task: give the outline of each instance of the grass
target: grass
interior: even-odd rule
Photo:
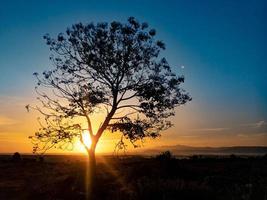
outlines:
[[[156,200],[189,199],[203,199],[222,200],[226,199],[241,200],[263,200],[267,199],[267,157],[245,157],[243,158],[234,156],[228,157],[202,157],[196,156],[189,158],[178,159],[171,157],[166,158],[161,156],[151,158],[136,156],[118,158],[110,156],[98,157],[97,176],[96,184],[95,199],[107,199],[111,200],[116,199],[134,200],[151,199]],[[17,162],[12,161],[9,156],[0,156],[0,199],[85,199],[85,193],[84,187],[85,183],[85,173],[86,163],[84,157],[74,156],[47,156],[44,162],[35,162],[31,156],[24,156],[24,160]]]

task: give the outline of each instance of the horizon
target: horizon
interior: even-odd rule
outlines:
[[[173,151],[182,151],[179,153],[174,153],[174,155],[195,155],[193,154],[202,155],[211,155],[209,154],[204,154],[200,152],[198,153],[196,149],[204,149],[219,150],[225,148],[225,149],[240,148],[245,148],[249,149],[254,148],[266,148],[266,154],[267,152],[267,145],[251,146],[195,146],[183,145],[175,144],[177,145],[167,146],[165,145],[153,147],[147,147],[143,148],[131,149],[130,151],[115,153],[110,151],[104,152],[96,152],[96,155],[103,156],[125,156],[130,155],[128,156],[141,155],[152,155],[159,154],[166,151],[171,151],[169,152],[173,153]],[[55,152],[48,152],[43,155],[64,155],[69,156],[67,155],[87,156],[86,152],[69,150],[69,151],[63,150],[65,151]],[[190,154],[184,152],[188,150],[182,149],[171,149],[176,147],[194,149],[195,153]],[[33,152],[20,152],[16,151],[22,155],[29,155],[40,156],[40,155],[32,153]],[[0,156],[3,155],[12,155],[16,152],[0,152]],[[250,153],[249,154],[242,152],[236,154],[240,154],[245,155],[249,155]],[[231,153],[219,153],[223,155],[229,155],[233,153]],[[257,153],[260,155],[263,153]],[[258,154],[256,153],[251,153],[254,154]]]
[[[19,152],[32,153],[32,145],[28,137],[38,129],[38,123],[36,119],[39,115],[33,112],[27,113],[25,105],[37,103],[36,96],[34,89],[36,82],[32,75],[35,71],[41,73],[53,65],[49,61],[50,52],[43,39],[44,34],[48,33],[54,36],[64,31],[73,24],[79,22],[87,23],[117,20],[124,23],[131,15],[141,22],[146,22],[157,31],[157,37],[166,43],[166,49],[163,53],[176,74],[185,76],[185,83],[181,86],[192,95],[193,100],[185,105],[178,107],[172,120],[175,126],[163,132],[161,137],[155,140],[147,139],[140,151],[150,148],[158,148],[164,146],[184,145],[194,147],[217,147],[244,146],[267,147],[267,63],[265,56],[267,30],[265,25],[267,3],[263,0],[253,1],[235,1],[231,2],[206,0],[202,2],[191,3],[186,1],[168,1],[168,3],[159,1],[134,2],[114,1],[106,1],[105,6],[95,1],[88,1],[68,2],[61,0],[54,2],[49,0],[40,2],[30,1],[26,2],[16,0],[11,2],[4,1],[0,8],[0,117],[0,154],[4,152]],[[116,134],[106,133],[97,148],[97,153],[113,153],[114,143],[120,138]],[[79,145],[74,147],[74,153],[82,154],[83,151]],[[128,153],[135,149],[128,144]],[[98,125],[98,117],[95,116],[94,125]],[[48,153],[59,153],[61,150],[53,150]]]

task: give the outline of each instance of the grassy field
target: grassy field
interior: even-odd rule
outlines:
[[[193,199],[234,200],[238,199],[247,200],[267,200],[267,156],[255,157],[238,157],[234,156],[228,157],[204,157],[196,156],[185,158],[171,158],[167,156],[155,157],[150,157],[132,156],[126,157],[98,156],[98,160],[97,183],[96,184],[95,199],[110,199],[135,200],[140,199],[155,200],[184,199],[188,200]],[[46,156],[43,162],[35,161],[33,156],[22,156],[22,161],[12,161],[10,156],[0,156],[0,199],[6,200],[15,199],[85,199],[85,187],[86,159],[81,156]]]

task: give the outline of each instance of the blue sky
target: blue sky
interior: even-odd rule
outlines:
[[[178,109],[174,122],[178,124],[176,128],[172,129],[168,140],[179,139],[176,132],[182,132],[182,135],[196,136],[202,132],[214,130],[214,136],[219,129],[225,141],[229,135],[249,135],[261,134],[265,137],[259,139],[267,139],[267,92],[266,88],[267,84],[266,35],[267,3],[259,0],[253,1],[240,0],[230,1],[203,0],[203,1],[190,0],[140,1],[113,0],[105,1],[67,1],[50,1],[1,1],[0,16],[0,98],[12,97],[29,99],[33,98],[34,79],[32,73],[36,71],[42,71],[49,66],[49,51],[42,38],[45,33],[49,33],[54,36],[65,31],[67,27],[77,22],[93,22],[118,20],[125,21],[130,16],[134,16],[140,21],[145,21],[157,30],[158,37],[166,43],[167,48],[164,54],[177,73],[185,75],[186,81],[184,88],[189,91],[193,98],[192,102],[184,108]],[[9,112],[0,110],[0,116],[13,117]],[[248,129],[253,123],[256,127],[258,123],[263,124],[259,127]]]

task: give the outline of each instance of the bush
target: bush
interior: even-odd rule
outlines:
[[[163,152],[156,156],[156,159],[166,161],[173,159],[173,156],[171,152],[170,151],[166,151],[164,152]]]
[[[12,157],[12,160],[16,162],[20,162],[22,159],[21,160],[21,155],[17,152],[15,152]]]

